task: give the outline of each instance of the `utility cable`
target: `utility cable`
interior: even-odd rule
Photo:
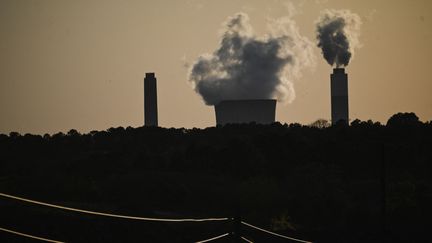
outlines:
[[[103,216],[117,218],[130,219],[135,220],[148,221],[171,222],[195,222],[218,221],[225,221],[230,219],[228,218],[207,218],[193,219],[189,218],[185,219],[181,219],[159,218],[154,218],[142,217],[122,215],[92,211],[74,208],[57,205],[28,199],[20,197],[10,195],[2,193],[0,193],[0,196],[21,201],[30,203],[49,207],[54,208],[70,211],[78,212],[87,214]]]
[[[275,233],[258,227],[247,223],[243,221],[241,221],[242,224],[257,230],[259,230],[266,233],[283,238],[288,239],[294,241],[306,243],[313,243],[310,241],[306,241],[290,237]]]
[[[245,237],[241,236],[241,240],[242,239],[247,242],[249,243],[253,243],[254,242],[250,240]]]
[[[47,242],[56,243],[63,243],[65,242],[49,239],[40,237],[28,234],[23,233],[8,229],[2,228],[0,226],[0,231],[2,231],[17,235],[21,236],[38,240]]]
[[[197,243],[203,243],[208,242],[219,239],[225,237],[229,235],[229,233],[225,233],[225,234],[220,235],[212,238],[200,241],[195,242]]]

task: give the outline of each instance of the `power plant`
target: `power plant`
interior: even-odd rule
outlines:
[[[254,100],[225,100],[214,106],[215,107],[216,121],[216,125],[223,125],[231,123],[250,123],[254,122],[260,124],[270,124],[275,122],[275,118],[276,100],[272,99],[258,99]]]
[[[275,123],[276,105],[277,101],[274,99],[240,99],[238,100],[223,100],[214,106],[217,125],[248,123],[267,124]],[[349,120],[348,93],[348,75],[343,68],[334,68],[333,72],[330,76],[331,82],[331,119],[332,125],[339,123],[348,124]],[[144,126],[158,126],[157,90],[157,80],[154,73],[146,73],[144,80]]]
[[[267,124],[275,123],[276,105],[277,101],[274,99],[239,99],[237,100],[223,100],[214,106],[217,125],[248,123]],[[334,68],[333,72],[330,76],[331,82],[331,119],[332,125],[339,123],[348,124],[349,120],[348,93],[348,75],[343,68]],[[157,80],[154,73],[146,73],[144,80],[144,126],[158,126],[157,90]]]
[[[349,120],[348,105],[348,76],[345,72],[345,68],[333,68],[333,74],[331,74],[331,120],[333,125],[339,123],[348,124]]]
[[[157,97],[157,81],[154,73],[147,73],[145,74],[144,83],[144,125],[147,126],[158,126],[158,120]]]

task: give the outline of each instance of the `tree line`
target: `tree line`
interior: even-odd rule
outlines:
[[[385,191],[385,230],[391,242],[407,242],[414,235],[419,241],[428,239],[427,234],[432,202],[432,122],[421,122],[414,113],[399,113],[392,116],[384,125],[377,122],[354,120],[349,126],[341,124],[330,126],[326,120],[319,120],[309,125],[275,123],[270,125],[250,124],[234,124],[198,129],[148,127],[126,128],[121,127],[81,134],[72,128],[67,134],[39,135],[13,133],[0,135],[0,191],[37,199],[118,213],[157,217],[228,216],[237,210],[249,221],[281,233],[314,239],[318,242],[380,242],[383,222],[383,175]],[[179,241],[194,241],[193,236],[206,233],[201,229],[190,226],[152,225],[147,227],[135,224],[129,227],[98,219],[88,220],[84,223],[74,216],[18,204],[0,199],[1,224],[12,224],[18,227],[31,227],[42,234],[48,228],[60,237],[66,235],[76,241],[85,241],[82,235],[64,233],[65,228],[77,228],[92,235],[104,235],[109,238],[89,238],[93,241],[105,242],[115,238],[132,242],[143,234],[154,242]],[[217,233],[221,226],[212,226],[205,229]],[[125,229],[129,232],[127,237],[122,233]],[[252,235],[252,238],[259,239],[260,235]],[[157,236],[162,232],[162,240]]]

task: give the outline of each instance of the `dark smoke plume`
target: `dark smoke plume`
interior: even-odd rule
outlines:
[[[287,100],[292,101],[295,96],[292,80],[299,77],[302,67],[310,65],[314,61],[311,42],[306,38],[300,35],[294,21],[287,19],[274,20],[270,27],[272,33],[262,38],[255,37],[247,14],[239,13],[229,18],[225,24],[219,47],[213,53],[200,56],[190,68],[189,78],[196,92],[200,94],[207,105],[214,105],[223,100],[254,99],[265,99],[276,98],[281,101]]]
[[[324,10],[316,23],[318,45],[322,50],[323,56],[330,65],[336,65],[336,67],[340,67],[347,66],[354,54],[354,49],[360,46],[358,38],[361,21],[360,17],[348,10]]]

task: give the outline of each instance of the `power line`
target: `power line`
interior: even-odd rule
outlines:
[[[242,239],[247,242],[249,243],[253,243],[254,242],[250,240],[245,237],[241,236],[241,240]]]
[[[39,237],[32,235],[23,233],[8,229],[2,228],[0,226],[0,230],[6,232],[17,235],[21,236],[38,240],[47,242],[58,243],[66,243],[64,242],[55,240]]]
[[[225,237],[229,235],[229,233],[225,233],[225,234],[220,235],[212,238],[200,241],[195,242],[197,243],[203,243],[208,242],[219,239]]]
[[[142,217],[122,215],[92,211],[74,208],[57,205],[38,201],[28,199],[20,197],[14,196],[8,194],[0,193],[0,197],[1,196],[8,198],[30,203],[49,207],[54,208],[70,211],[78,212],[82,213],[102,216],[118,218],[137,220],[146,221],[172,222],[195,222],[218,221],[225,221],[230,218],[210,218],[190,219],[192,218],[185,219],[181,219],[159,218],[154,218]]]
[[[275,236],[276,236],[287,239],[299,242],[308,243],[313,243],[310,241],[306,241],[290,237],[275,233],[258,227],[247,223],[243,221],[241,223],[254,229],[259,230],[266,233],[271,234]]]

